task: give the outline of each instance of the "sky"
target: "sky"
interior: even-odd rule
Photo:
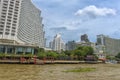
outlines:
[[[62,36],[63,41],[67,42],[68,41],[74,40],[78,42],[79,40],[80,42],[80,36],[84,34],[88,34],[89,40],[92,42],[96,42],[97,35],[102,34],[110,36],[110,37],[120,39],[120,5],[120,0],[32,0],[36,7],[42,11],[41,15],[43,18],[44,29],[46,33],[45,34],[47,41],[48,42],[54,39],[52,38],[58,33],[60,33]]]

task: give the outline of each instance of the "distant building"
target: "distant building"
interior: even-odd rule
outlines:
[[[88,36],[87,34],[83,34],[82,36],[81,34],[81,40],[80,38],[81,41],[76,43],[78,47],[79,46],[91,46],[91,42],[89,41]]]
[[[61,38],[61,36],[62,35],[58,34],[54,37],[53,41],[50,42],[49,45],[50,48],[55,51],[61,52],[61,50],[65,50],[65,44]]]
[[[120,39],[116,39],[108,37],[109,36],[101,35],[97,35],[97,46],[96,46],[98,51],[102,53],[102,52],[105,53],[107,54],[105,55],[109,55],[113,56],[117,55],[120,51]]]
[[[88,35],[87,34],[83,34],[82,36],[81,34],[81,41],[84,42],[89,42]]]
[[[76,45],[79,46],[89,46],[93,48],[95,52],[96,49],[96,47],[95,43],[91,42],[77,42]]]
[[[87,42],[81,41],[83,42],[77,42],[76,44],[79,46],[91,46],[91,42]]]
[[[76,43],[77,46],[88,46],[92,47],[94,51],[96,51],[96,47],[95,43],[89,41],[88,36],[87,34],[83,34],[82,36],[81,34],[81,41]]]
[[[74,41],[68,41],[66,44],[66,50],[72,50],[76,49],[76,42]]]

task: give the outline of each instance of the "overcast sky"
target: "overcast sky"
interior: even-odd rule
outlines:
[[[90,41],[95,42],[96,40],[96,35],[102,34],[107,35],[111,36],[109,37],[118,38],[119,40],[120,36],[120,0],[33,0],[33,3],[42,11],[42,15],[43,19],[44,27],[46,34],[47,41],[51,41],[56,34],[57,33],[61,33],[62,37],[62,38],[65,42],[71,40],[80,41],[80,35],[84,34],[88,34]]]

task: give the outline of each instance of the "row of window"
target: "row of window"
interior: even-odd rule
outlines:
[[[5,32],[5,35],[9,35],[10,33],[9,32]],[[15,33],[11,33],[11,36],[15,36]],[[0,31],[0,35],[4,33]]]
[[[7,28],[6,27],[6,31],[9,32],[11,30]],[[15,33],[16,32],[15,29],[12,29],[12,32]],[[0,31],[3,31],[3,28],[0,28]]]
[[[19,5],[20,1],[18,0],[15,1],[16,0],[10,0],[10,4],[14,4],[14,2],[18,5]],[[3,0],[3,3],[7,4],[8,2],[8,0]]]
[[[15,20],[17,20],[18,15],[14,15],[13,19]],[[5,19],[6,17],[6,15],[2,15],[1,18]],[[12,19],[12,18],[13,17],[8,15],[7,17],[8,19]]]
[[[12,22],[15,24],[17,23],[17,17],[15,17],[14,16],[13,21],[11,19],[13,18],[10,16],[8,16],[7,23],[9,26],[11,23]],[[1,24],[5,24],[5,18],[7,17],[2,15],[1,18],[1,23],[0,21]]]

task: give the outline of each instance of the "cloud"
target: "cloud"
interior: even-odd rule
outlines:
[[[75,15],[87,17],[92,18],[100,17],[105,16],[112,15],[116,15],[117,14],[115,9],[107,8],[103,7],[105,8],[99,8],[93,5],[89,5],[91,6],[88,6],[82,9],[78,10],[75,14]]]
[[[118,37],[120,38],[120,28],[112,32],[111,36],[115,38],[119,38]]]
[[[56,34],[57,33],[62,33],[63,40],[67,41],[70,40],[78,40],[80,36],[80,35],[85,33],[88,34],[91,40],[95,41],[96,37],[96,35],[100,34],[111,35],[117,37],[119,36],[120,38],[120,32],[115,29],[118,29],[120,24],[119,22],[120,18],[119,16],[120,6],[119,4],[120,0],[115,1],[113,0],[32,0],[37,7],[42,11],[43,22],[45,26],[45,30],[46,34],[45,35],[47,39],[47,43],[48,42],[53,39],[53,38]],[[93,19],[95,20],[90,20]],[[117,13],[116,11],[117,9]],[[113,4],[110,4],[111,3]],[[117,16],[114,16],[115,15]]]
[[[54,28],[50,28],[50,30],[57,31],[64,31],[68,29],[65,27],[52,27]]]
[[[68,30],[77,30],[81,24],[81,21],[79,20],[74,20],[66,22],[64,22],[61,26],[67,27],[65,28]]]

